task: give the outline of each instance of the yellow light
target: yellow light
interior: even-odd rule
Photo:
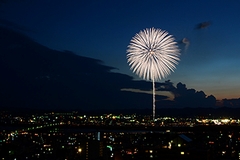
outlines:
[[[78,152],[81,153],[82,151],[81,147],[80,149],[79,147]]]
[[[231,120],[227,119],[222,119],[221,122],[223,123],[227,123]]]
[[[180,152],[181,155],[184,155],[184,152]]]

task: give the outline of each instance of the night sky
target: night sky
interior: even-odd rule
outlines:
[[[66,54],[73,56],[72,53],[88,59],[93,62],[97,74],[93,77],[87,77],[88,80],[98,86],[101,85],[98,91],[84,89],[85,95],[90,97],[94,94],[95,99],[103,106],[100,102],[103,98],[99,97],[103,91],[106,93],[105,102],[110,102],[108,97],[116,93],[113,106],[123,108],[127,105],[135,106],[138,99],[149,99],[150,103],[146,102],[146,106],[151,104],[151,95],[146,93],[151,93],[151,83],[142,81],[135,81],[132,79],[140,80],[129,68],[126,59],[126,49],[132,37],[141,30],[152,27],[162,29],[167,31],[175,37],[181,51],[180,61],[175,71],[169,76],[159,82],[159,86],[164,86],[164,89],[158,89],[158,101],[165,99],[161,106],[169,100],[173,99],[177,100],[184,91],[188,91],[185,95],[205,92],[206,98],[213,95],[217,100],[228,99],[238,99],[240,96],[240,47],[239,43],[240,31],[240,23],[239,19],[240,11],[240,0],[203,0],[199,1],[195,0],[160,0],[144,1],[134,0],[130,1],[126,0],[117,1],[109,0],[93,0],[85,1],[73,0],[69,1],[63,0],[2,0],[0,3],[0,25],[4,27],[26,35],[35,42],[53,51]],[[123,96],[129,96],[128,100],[132,100],[131,104],[123,104],[117,101],[118,98],[124,100]],[[78,72],[89,74],[94,71],[85,69],[80,70],[73,68]],[[67,101],[69,105],[74,104],[74,100],[78,100],[78,96],[73,99]],[[112,89],[110,91],[105,89],[114,86],[116,90]],[[188,44],[181,42],[185,38],[188,40]],[[34,77],[49,76],[43,74],[40,76],[36,74]],[[66,63],[71,63],[71,60],[66,60]],[[99,66],[104,67],[100,72]],[[73,65],[73,67],[82,67],[77,65]],[[99,72],[105,73],[103,77]],[[102,108],[113,107],[110,105]],[[189,104],[197,103],[197,97],[195,102]],[[84,59],[83,63],[88,63]],[[91,85],[91,89],[96,88]],[[11,95],[7,97],[11,100]],[[57,75],[61,75],[60,71]],[[106,79],[102,79],[106,75]]]

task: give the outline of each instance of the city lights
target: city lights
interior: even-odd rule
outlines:
[[[28,117],[20,117],[18,121],[7,120],[9,126],[18,124],[18,128],[11,130],[4,129],[0,133],[0,155],[2,159],[15,159],[19,159],[17,153],[21,152],[28,159],[43,159],[47,157],[54,159],[54,157],[59,156],[64,159],[69,159],[66,157],[73,156],[80,159],[88,159],[106,156],[113,159],[118,156],[128,159],[139,159],[139,156],[145,156],[145,159],[152,158],[150,159],[173,155],[173,153],[179,153],[173,156],[189,157],[202,156],[205,160],[204,155],[219,157],[226,157],[230,155],[233,157],[239,157],[240,143],[240,132],[235,131],[230,127],[239,127],[239,119],[231,117],[218,118],[204,117],[164,117],[157,116],[155,122],[152,121],[149,115],[143,115],[131,114],[127,115],[119,114],[87,115],[83,115],[76,113],[61,113],[53,112],[40,115],[32,115]],[[11,145],[19,142],[26,146],[23,152],[20,148],[6,149]],[[201,150],[190,148],[199,144],[203,147]],[[33,117],[36,122],[27,121]],[[215,148],[216,152],[207,152]],[[96,154],[91,154],[93,150],[96,151]],[[5,123],[1,117],[0,122]],[[228,126],[228,130],[224,129]],[[204,154],[200,153],[204,150]],[[27,148],[29,146],[33,149]],[[55,121],[53,124],[53,118]],[[199,132],[194,132],[196,130]],[[213,147],[218,146],[218,148]]]

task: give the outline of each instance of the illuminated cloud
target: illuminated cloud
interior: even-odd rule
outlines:
[[[173,100],[174,98],[173,94],[169,93],[171,92],[165,91],[156,91],[155,94],[156,96],[160,96],[163,98],[161,99]],[[129,92],[138,93],[143,93],[152,95],[152,91],[140,90],[141,89],[127,88],[122,88],[121,91]],[[158,102],[158,99],[157,100]]]

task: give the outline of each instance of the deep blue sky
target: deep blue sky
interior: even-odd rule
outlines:
[[[213,95],[218,99],[229,98],[240,98],[240,86],[239,82],[240,78],[240,23],[239,19],[240,11],[240,0],[185,0],[181,1],[177,0],[154,0],[150,1],[128,0],[85,0],[73,0],[69,1],[63,0],[10,0],[0,5],[0,18],[3,24],[5,20],[12,23],[12,27],[19,28],[37,42],[46,46],[60,51],[69,50],[79,55],[102,60],[104,64],[114,67],[118,69],[113,71],[135,76],[129,69],[126,59],[126,50],[131,38],[138,32],[146,28],[153,27],[166,30],[175,37],[177,42],[186,37],[191,43],[186,49],[183,44],[179,44],[181,51],[181,60],[174,73],[162,81],[170,79],[174,84],[181,82],[187,85],[187,88],[193,88],[199,91],[202,90],[208,95]],[[196,25],[203,22],[211,22],[208,27],[201,29],[196,29]]]

